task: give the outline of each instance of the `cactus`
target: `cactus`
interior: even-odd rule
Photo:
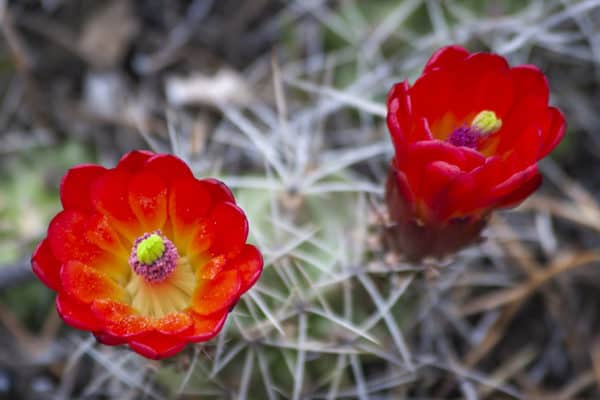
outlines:
[[[77,347],[68,356],[65,371],[71,371],[90,357],[96,370],[81,395],[103,394],[125,398],[337,399],[470,398],[524,398],[535,385],[545,388],[555,375],[562,375],[561,386],[578,377],[549,365],[541,343],[522,345],[520,337],[510,337],[511,324],[525,323],[519,309],[540,289],[542,301],[551,303],[551,295],[542,286],[562,273],[599,260],[595,252],[560,253],[560,246],[548,239],[553,203],[541,212],[533,206],[493,217],[485,233],[487,241],[441,260],[425,259],[416,264],[407,263],[386,241],[389,219],[384,203],[384,187],[393,150],[385,125],[385,95],[394,82],[415,78],[434,49],[454,41],[472,48],[500,52],[518,64],[534,60],[544,68],[552,60],[543,49],[557,43],[554,48],[561,56],[578,57],[583,64],[592,51],[559,43],[556,34],[575,41],[585,26],[560,25],[600,8],[600,1],[560,2],[542,0],[494,2],[409,0],[395,2],[381,1],[335,3],[304,1],[286,3],[272,22],[281,25],[283,39],[276,54],[265,55],[243,74],[254,97],[239,104],[233,101],[213,104],[221,118],[200,150],[191,147],[189,124],[193,111],[183,109],[168,114],[169,137],[142,132],[152,150],[173,153],[189,162],[197,176],[217,176],[235,190],[235,196],[250,221],[250,241],[262,250],[266,264],[259,282],[234,306],[222,332],[210,342],[191,346],[175,357],[159,362],[149,361],[124,349],[101,346],[77,333],[69,333],[62,348]],[[551,160],[544,164],[555,184],[568,182]],[[596,224],[567,212],[558,216],[598,230]],[[563,331],[544,334],[547,341],[562,342]],[[589,384],[578,392],[584,396],[598,394]],[[572,355],[558,344],[553,348],[566,358]]]

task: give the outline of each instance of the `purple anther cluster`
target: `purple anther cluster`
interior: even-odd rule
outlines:
[[[479,140],[481,133],[476,129],[471,128],[473,127],[462,126],[454,130],[448,139],[448,142],[455,146],[461,146],[476,149],[478,145]]]
[[[176,267],[179,255],[175,246],[170,240],[166,238],[160,230],[157,230],[153,232],[146,233],[135,240],[133,248],[129,258],[129,263],[135,273],[143,278],[150,283],[158,283],[162,282],[173,272]],[[163,240],[165,248],[164,252],[160,258],[150,264],[146,264],[137,259],[137,248],[139,244],[153,234],[159,235]]]

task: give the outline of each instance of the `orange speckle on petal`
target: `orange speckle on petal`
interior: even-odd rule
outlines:
[[[118,234],[111,226],[107,217],[101,214],[95,214],[88,220],[88,228],[85,233],[85,239],[106,251],[114,254],[126,260],[128,256],[128,250],[124,247]]]
[[[151,318],[139,315],[129,306],[125,304],[110,300],[97,300],[92,303],[92,309],[98,319],[104,323],[106,332],[114,336],[129,337],[142,334],[150,331],[154,328],[154,324]]]
[[[192,307],[193,311],[201,315],[208,315],[227,308],[235,302],[239,297],[241,285],[241,280],[238,271],[234,270],[226,270],[217,275],[213,280],[204,280],[200,281],[192,297]]]
[[[193,321],[187,313],[183,312],[175,312],[177,313],[172,313],[165,316],[156,320],[154,325],[156,330],[161,333],[166,334],[181,334],[193,327]]]
[[[70,295],[85,303],[89,303],[97,299],[113,299],[117,301],[128,301],[128,296],[125,290],[113,280],[103,273],[78,261],[70,261],[63,265],[60,274],[63,286]]]
[[[207,280],[214,279],[217,274],[224,268],[227,262],[227,258],[223,255],[219,255],[210,259],[202,265],[197,266],[196,275],[199,279]]]
[[[222,310],[219,312],[206,316],[199,315],[190,310],[188,312],[193,322],[193,327],[191,331],[186,333],[184,336],[188,340],[195,342],[208,340],[215,336],[220,330],[224,324],[229,310]]]

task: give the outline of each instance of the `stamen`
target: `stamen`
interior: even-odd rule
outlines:
[[[498,118],[494,111],[488,110],[483,110],[476,115],[470,126],[464,125],[455,129],[448,138],[448,142],[455,146],[460,146],[477,149],[480,141],[484,137],[498,131],[502,125],[502,120]]]
[[[479,132],[469,127],[464,126],[458,128],[453,131],[451,135],[448,139],[448,142],[455,146],[461,146],[476,149],[477,147],[480,135]]]
[[[497,132],[501,128],[502,124],[502,119],[498,118],[495,112],[490,110],[483,110],[476,115],[471,124],[471,127],[479,131],[481,134],[486,135],[491,134]]]
[[[136,239],[129,259],[129,263],[135,273],[143,278],[147,283],[159,283],[167,279],[176,268],[179,255],[175,246],[171,241],[164,236],[160,230],[153,232],[147,233]]]

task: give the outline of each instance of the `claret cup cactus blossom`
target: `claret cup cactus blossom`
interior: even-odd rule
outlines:
[[[69,170],[63,178],[60,191],[63,208],[50,223],[47,236],[38,246],[32,257],[32,270],[42,282],[57,292],[56,304],[58,312],[66,323],[76,328],[92,332],[100,342],[110,345],[127,344],[139,354],[155,359],[165,358],[182,350],[186,343],[207,341],[220,331],[231,308],[259,277],[263,266],[261,254],[254,246],[247,244],[248,224],[244,212],[237,206],[230,190],[222,183],[213,179],[196,179],[186,164],[175,156],[144,151],[134,151],[125,155],[115,168],[109,169],[96,165],[78,165]]]
[[[516,206],[538,188],[542,179],[536,163],[544,157],[559,143],[565,132],[565,118],[557,108],[548,106],[549,91],[546,77],[537,67],[530,65],[510,67],[504,57],[489,53],[471,53],[457,45],[439,49],[427,63],[421,75],[412,86],[406,81],[396,84],[389,93],[387,123],[395,150],[395,156],[391,163],[386,188],[386,200],[393,225],[391,229],[394,245],[407,259],[415,261],[427,256],[440,257],[454,252],[478,239],[492,210]]]

